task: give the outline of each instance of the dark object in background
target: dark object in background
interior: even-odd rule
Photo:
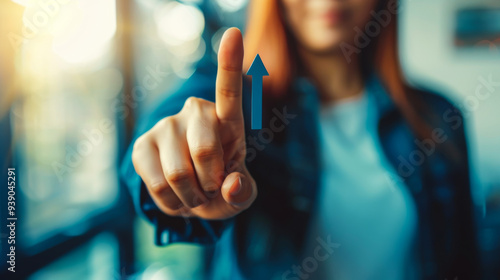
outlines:
[[[488,48],[493,51],[497,51],[500,55],[500,5],[496,7],[477,7],[465,8],[458,11],[456,16],[454,45],[457,47],[476,48]]]
[[[455,23],[454,44],[456,48],[477,51],[485,51],[489,55],[500,55],[500,3],[490,6],[472,6],[459,9],[456,14]],[[483,216],[479,225],[478,233],[478,237],[483,265],[482,270],[486,280],[500,279],[500,268],[498,265],[500,262],[500,192],[491,196],[486,203],[485,215]],[[496,187],[491,189],[497,189]]]
[[[500,262],[500,191],[498,191],[489,198],[486,203],[486,216],[482,219],[478,233],[480,249],[481,251],[484,275],[486,276],[485,280],[495,280],[500,279],[500,266],[498,265]]]

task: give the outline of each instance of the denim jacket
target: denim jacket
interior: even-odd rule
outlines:
[[[259,194],[252,207],[232,218],[224,221],[211,221],[195,218],[170,217],[159,210],[152,200],[140,177],[135,172],[131,159],[132,144],[123,161],[121,175],[131,193],[137,211],[151,221],[156,231],[156,244],[162,246],[178,242],[191,242],[209,245],[215,245],[230,226],[235,234],[218,246],[231,246],[237,256],[235,261],[242,275],[248,279],[282,279],[282,274],[300,260],[317,195],[320,158],[317,129],[319,106],[318,94],[313,85],[303,78],[299,78],[293,83],[291,95],[285,101],[269,103],[264,100],[263,125],[261,130],[250,130],[250,84],[245,81],[243,87],[243,107],[245,119],[247,150],[246,165],[257,183]],[[468,158],[464,130],[464,120],[460,112],[441,96],[425,90],[416,90],[413,97],[425,105],[425,109],[419,112],[433,130],[430,139],[418,139],[374,72],[366,83],[367,90],[374,93],[379,113],[378,130],[384,153],[400,176],[389,180],[402,180],[409,189],[416,204],[418,215],[418,224],[415,251],[417,262],[418,279],[480,279],[476,238],[476,226],[471,193]],[[214,102],[215,90],[216,66],[209,62],[201,64],[191,78],[169,95],[150,112],[141,118],[135,134],[136,138],[148,130],[164,117],[179,113],[187,97],[194,96]],[[452,157],[445,147],[453,146],[458,155]]]

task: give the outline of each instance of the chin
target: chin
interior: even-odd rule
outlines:
[[[309,50],[315,52],[313,53],[322,54],[330,54],[338,52],[340,49],[340,45],[344,42],[350,42],[347,40],[331,40],[325,41],[323,40],[322,42],[318,42],[315,44],[309,47]]]
[[[343,42],[348,43],[352,42],[353,38],[350,38],[341,32],[336,31],[334,32],[322,32],[314,36],[316,38],[311,38],[310,43],[310,49],[322,53],[327,52],[327,53],[338,50]]]

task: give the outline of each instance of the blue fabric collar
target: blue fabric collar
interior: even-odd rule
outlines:
[[[377,105],[377,111],[379,112],[379,116],[382,117],[389,113],[394,111],[396,108],[395,104],[379,77],[376,73],[371,73],[366,81],[365,87],[366,91],[374,96],[375,101]],[[308,78],[304,77],[298,77],[293,84],[293,89],[295,89],[297,93],[301,102],[305,102],[307,104],[303,104],[303,108],[310,108],[310,102],[314,102],[318,104],[315,107],[319,106],[319,94],[316,88],[313,84]],[[312,95],[315,100],[311,100]]]

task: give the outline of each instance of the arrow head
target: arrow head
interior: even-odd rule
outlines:
[[[269,76],[269,74],[262,61],[259,54],[257,54],[249,69],[246,74],[246,75],[257,76]]]

